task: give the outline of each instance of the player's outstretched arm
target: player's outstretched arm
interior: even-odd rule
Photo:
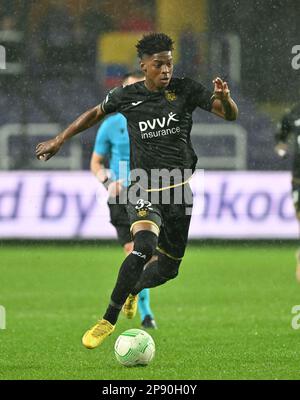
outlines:
[[[238,113],[238,108],[236,104],[231,97],[229,88],[227,82],[223,82],[221,78],[217,77],[217,78],[213,80],[214,86],[213,102],[212,107],[212,112],[217,115],[225,119],[225,120],[232,121],[237,119]]]
[[[87,111],[80,116],[72,123],[62,132],[54,138],[45,142],[39,143],[36,147],[36,157],[41,160],[47,161],[48,160],[57,153],[65,141],[69,139],[75,135],[93,126],[104,118],[105,114],[102,109],[100,105],[99,105]]]

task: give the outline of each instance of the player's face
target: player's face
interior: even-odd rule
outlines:
[[[147,87],[151,90],[160,89],[167,87],[169,83],[173,73],[173,60],[171,51],[162,51],[164,52],[157,53],[150,56],[146,56],[142,59],[141,63],[141,67],[145,74],[146,82]]]

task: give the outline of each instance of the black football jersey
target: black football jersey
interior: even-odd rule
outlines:
[[[190,134],[192,127],[192,114],[197,106],[207,111],[211,111],[213,93],[207,89],[203,85],[188,78],[172,78],[167,88],[154,92],[147,89],[143,81],[123,87],[118,87],[110,91],[101,105],[103,111],[107,114],[120,111],[126,118],[130,142],[130,170],[143,169],[150,176],[152,170],[158,170],[167,169],[168,171],[178,169],[182,171],[187,170],[194,171],[198,159],[191,144]]]
[[[300,104],[297,104],[288,112],[284,115],[281,121],[278,125],[278,129],[276,135],[276,141],[287,142],[287,141],[291,134],[293,134],[293,138],[292,138],[294,146],[293,145],[294,150],[293,163],[292,173],[294,178],[300,179]]]

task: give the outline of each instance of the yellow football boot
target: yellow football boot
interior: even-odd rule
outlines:
[[[82,343],[85,347],[89,349],[93,349],[100,345],[114,330],[115,329],[115,325],[113,325],[108,321],[104,319],[98,321],[96,325],[94,325],[91,329],[86,332],[82,338]]]
[[[131,319],[135,317],[137,311],[138,303],[138,295],[133,295],[129,294],[129,295],[127,298],[125,303],[124,304],[122,309],[125,315],[128,319]]]

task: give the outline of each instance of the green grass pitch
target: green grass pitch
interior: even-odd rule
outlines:
[[[151,301],[159,329],[151,332],[156,344],[156,355],[152,363],[146,367],[127,368],[118,364],[114,357],[113,347],[119,333],[127,329],[140,327],[139,315],[133,320],[127,320],[121,316],[114,334],[107,339],[102,346],[94,350],[87,350],[81,344],[81,336],[104,313],[123,255],[119,247],[110,245],[88,246],[82,243],[71,246],[15,246],[2,245],[0,252],[0,304],[6,308],[6,329],[0,330],[0,379],[131,379],[185,379],[300,379],[300,331],[292,328],[292,307],[300,303],[300,288],[295,279],[294,246],[279,244],[275,246],[215,246],[191,244],[188,248],[178,278],[164,285],[151,290]]]

